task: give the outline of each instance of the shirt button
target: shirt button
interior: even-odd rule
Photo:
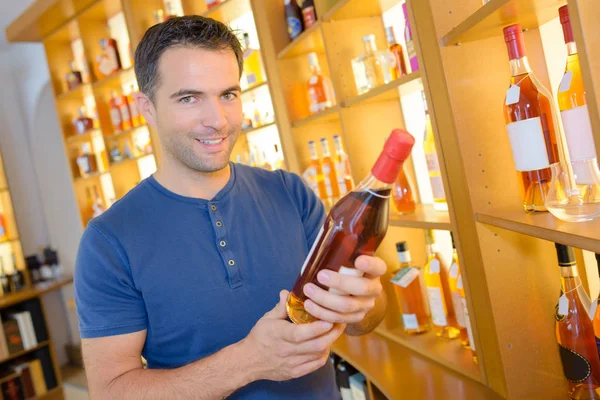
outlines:
[[[217,221],[216,224],[217,227],[222,227],[222,225],[223,225],[221,221]]]
[[[234,266],[235,264],[234,260],[229,260],[228,262],[229,266]]]
[[[226,242],[224,241],[220,241],[220,245],[221,247],[225,247],[226,246]]]
[[[212,211],[216,211],[217,209],[218,208],[214,205],[212,205],[210,206]]]

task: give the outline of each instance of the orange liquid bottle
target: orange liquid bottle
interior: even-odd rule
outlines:
[[[412,185],[403,168],[400,171],[393,186],[392,191],[393,203],[398,214],[403,215],[412,213],[415,211],[416,205],[413,198]]]
[[[449,281],[453,305],[455,312],[457,324],[460,331],[460,341],[463,346],[468,347],[469,345],[469,338],[467,330],[464,310],[461,293],[458,287],[458,279],[461,278],[461,284],[462,280],[458,260],[458,256],[455,245],[453,236],[451,232],[453,248],[452,262],[449,271]]]
[[[326,138],[321,138],[320,140],[322,148],[323,157],[321,161],[324,179],[325,184],[328,197],[332,198],[332,201],[337,201],[340,197],[340,192],[339,188],[338,181],[335,164],[331,157],[328,143]]]
[[[119,132],[124,130],[123,120],[122,119],[120,109],[120,102],[119,97],[116,91],[112,91],[110,100],[109,101],[109,111],[113,128],[115,132]]]
[[[326,77],[322,75],[317,55],[317,54],[313,52],[308,54],[309,65],[311,69],[312,75],[308,82],[307,90],[309,103],[309,111],[311,114],[315,114],[333,106],[335,101],[334,98],[335,98],[331,81]]]
[[[342,196],[354,188],[354,183],[350,167],[350,163],[348,157],[343,148],[340,136],[338,134],[333,136],[336,155],[335,161],[336,165],[336,173],[338,180],[338,187],[340,191],[340,195]]]
[[[319,159],[314,141],[309,141],[309,149],[311,157],[311,162],[307,170],[308,174],[313,178],[310,179],[316,181],[316,186],[319,198],[328,205],[330,205],[330,198],[328,195],[327,189],[326,187],[321,163]]]
[[[134,85],[131,85],[131,89],[127,97],[127,104],[128,104],[131,117],[131,122],[133,127],[137,127],[142,125],[142,118],[137,107],[137,104],[133,95],[136,91]]]
[[[393,67],[393,71],[394,79],[397,79],[407,74],[407,70],[404,55],[404,50],[402,46],[397,42],[394,31],[393,27],[385,27],[386,33],[386,37],[388,46],[390,51],[394,57],[395,63]]]

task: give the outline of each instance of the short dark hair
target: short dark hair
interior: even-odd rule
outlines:
[[[155,25],[148,29],[135,51],[134,68],[140,91],[154,101],[155,92],[160,79],[158,68],[160,58],[167,49],[174,47],[194,47],[211,50],[232,50],[236,56],[241,76],[243,63],[243,53],[239,39],[233,31],[226,25],[214,19],[193,15],[191,16],[173,17],[164,22]]]

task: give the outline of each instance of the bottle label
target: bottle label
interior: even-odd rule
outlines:
[[[441,176],[430,176],[430,181],[432,189],[432,192],[434,199],[438,199],[445,200],[445,193],[443,184]]]
[[[569,90],[571,85],[573,74],[572,70],[567,70],[562,79],[560,84],[558,93],[561,93]]]
[[[419,275],[419,271],[417,268],[409,267],[403,267],[397,272],[391,280],[391,282],[403,288],[408,287]]]
[[[506,93],[505,98],[505,104],[506,106],[514,104],[518,102],[520,97],[520,87],[517,85],[512,84],[509,88]]]
[[[294,39],[301,34],[303,29],[302,25],[302,21],[298,18],[294,17],[287,17],[288,31],[289,36],[292,40]]]
[[[248,73],[247,75],[246,73],[246,78],[248,86],[249,86],[253,85],[257,83],[257,75],[254,73]]]
[[[305,260],[301,269],[300,276],[302,276],[307,266],[308,262],[316,248],[324,232],[324,227],[321,227],[321,228]]]
[[[338,272],[339,274],[344,275],[359,277],[362,277],[364,274],[364,272],[357,269],[343,266],[341,266]],[[329,292],[334,294],[341,295],[349,295],[346,293],[333,288],[329,288]]]
[[[317,176],[316,170],[314,166],[307,168],[303,174],[303,177],[315,194],[315,195],[319,196],[318,182],[317,181],[316,174]]]
[[[342,387],[340,389],[342,400],[353,400],[352,393],[351,389]]]
[[[517,171],[533,171],[548,168],[550,164],[540,117],[536,117],[507,124],[507,129],[515,165]]]
[[[427,287],[428,296],[429,300],[432,318],[432,322],[437,326],[447,326],[446,308],[444,302],[444,298],[440,288],[436,287]]]
[[[590,362],[582,355],[566,347],[559,344],[559,351],[564,374],[568,381],[575,383],[579,383],[585,381],[591,375],[592,371]]]
[[[312,114],[325,110],[327,108],[332,106],[331,101],[327,101],[322,91],[314,87],[310,87],[308,90],[309,104],[310,102],[309,109]],[[326,101],[320,102],[319,100],[323,99]]]
[[[311,27],[316,21],[316,15],[314,6],[313,6],[303,9],[302,11],[305,29],[307,29]]]
[[[329,166],[330,165],[324,164],[323,167],[324,181],[326,189],[327,197],[333,197],[332,182],[330,178],[331,174],[331,170]]]
[[[360,385],[351,383],[352,399],[355,400],[367,400],[365,394],[363,385]]]
[[[434,259],[430,262],[429,267],[429,274],[436,274],[440,273],[440,264],[439,260],[435,259]]]
[[[450,267],[449,272],[449,273],[450,278],[456,279],[458,276],[459,268],[457,263],[455,262],[453,262]]]
[[[111,108],[110,111],[110,115],[113,126],[113,127],[118,128],[120,127],[121,123],[121,115],[118,108]]]
[[[402,318],[404,329],[408,330],[409,329],[417,329],[419,328],[418,321],[416,314],[402,314]]]
[[[469,345],[474,352],[476,350],[472,328],[470,321],[469,313],[467,305],[466,300],[465,298],[461,297],[462,305],[462,309],[464,313],[464,320],[465,326],[467,330],[469,342]]]
[[[129,110],[129,106],[128,108],[127,104],[123,104],[119,107],[121,115],[123,121],[131,121],[131,116]]]
[[[452,300],[456,316],[456,318],[457,322],[460,327],[466,328],[465,316],[463,304],[462,299],[460,293],[456,292],[452,292]]]
[[[335,165],[339,190],[340,191],[340,195],[342,196],[347,193],[347,189],[345,181],[345,172],[344,163],[340,162],[336,162]]]
[[[569,308],[569,301],[565,294],[563,294],[559,299],[557,311],[559,315],[565,316],[568,314]]]
[[[576,161],[596,157],[595,145],[593,137],[592,129],[587,105],[577,107],[567,110],[561,112],[561,116],[570,157],[572,161]],[[578,184],[593,184],[593,181],[589,181],[592,177],[590,171],[585,175],[585,171],[574,171]]]

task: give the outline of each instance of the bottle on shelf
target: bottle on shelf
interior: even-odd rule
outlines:
[[[404,34],[406,46],[407,53],[409,61],[411,68],[411,72],[416,72],[419,68],[418,61],[415,44],[413,38],[412,31],[408,14],[407,5],[405,1],[402,5],[402,8],[405,20],[405,29]]]
[[[453,305],[457,323],[460,333],[460,338],[461,344],[465,347],[469,347],[470,342],[469,337],[462,298],[458,284],[460,278],[462,287],[462,276],[459,265],[458,255],[455,244],[453,233],[450,232],[452,243],[453,252],[451,265],[449,269],[449,282]]]
[[[136,157],[137,156],[135,152],[136,150],[131,141],[131,137],[130,139],[129,137],[125,139],[124,144],[123,153],[123,157],[126,159],[132,159]]]
[[[80,176],[85,177],[88,175],[98,171],[97,161],[95,155],[91,152],[91,143],[83,143],[81,148],[83,153],[78,157],[76,161],[79,169]]]
[[[395,61],[393,65],[393,78],[397,79],[407,74],[407,70],[404,55],[404,50],[402,46],[397,42],[393,26],[385,27],[386,33],[386,38],[389,49],[393,56]]]
[[[287,301],[287,314],[294,323],[308,323],[316,320],[305,308],[304,303],[307,298],[304,293],[304,284],[311,283],[328,290],[316,280],[320,271],[326,269],[355,276],[362,276],[361,272],[353,267],[355,259],[361,254],[373,255],[386,234],[389,214],[389,199],[391,192],[391,186],[404,162],[409,156],[415,139],[407,132],[399,129],[393,131],[385,143],[382,151],[368,176],[351,192],[338,201],[329,212],[320,233],[317,237],[314,244],[305,261],[300,274]]]
[[[504,38],[507,46],[512,76],[510,85],[505,98],[504,114],[516,169],[521,173],[523,192],[523,206],[526,211],[548,211],[544,204],[551,180],[551,174],[550,165],[559,161],[555,120],[551,97],[550,93],[546,90],[531,71],[526,53],[523,33],[519,24],[504,28]]]
[[[118,95],[114,91],[113,96],[114,98],[116,95],[116,105],[118,106],[121,118],[122,124],[122,130],[128,130],[133,127],[131,114],[130,112],[129,105],[127,100],[127,96],[122,94]]]
[[[74,61],[70,61],[69,63],[69,67],[70,71],[66,74],[66,79],[68,90],[72,90],[79,86],[83,83],[82,75],[81,71],[76,70],[75,67]]]
[[[353,400],[352,393],[350,386],[350,369],[348,364],[344,361],[340,361],[337,365],[336,375],[338,379],[338,383],[340,390],[342,400]]]
[[[316,23],[317,19],[316,10],[314,4],[314,0],[304,0],[302,4],[302,11],[304,27],[305,30],[309,28]]]
[[[117,140],[113,140],[111,144],[110,153],[110,157],[111,163],[114,163],[119,162],[123,160],[123,156],[120,150],[118,141]]]
[[[363,41],[365,48],[365,52],[358,57],[352,60],[352,69],[358,94],[361,95],[378,86],[383,85],[392,81],[393,77],[392,73],[395,60],[394,56],[388,51],[378,51],[376,46],[375,35],[370,34],[363,37]]]
[[[427,290],[434,331],[438,337],[453,339],[459,336],[460,332],[457,327],[449,282],[448,271],[441,261],[433,234],[432,230],[425,230],[425,234],[427,247],[427,261],[424,270],[424,279]]]
[[[247,32],[242,35],[244,40],[243,68],[245,79],[245,88],[251,87],[266,81],[265,80],[265,76],[263,64],[260,52],[258,49],[253,49],[250,45],[250,37]]]
[[[7,295],[7,294],[11,293],[11,284],[10,277],[6,272],[5,266],[4,265],[4,261],[2,257],[0,257],[0,283],[2,286],[3,295]]]
[[[25,283],[24,274],[18,270],[17,266],[16,259],[14,252],[11,252],[11,260],[13,265],[12,272],[9,277],[12,292],[17,292],[21,290],[25,287]]]
[[[155,23],[156,24],[158,24],[163,22],[167,19],[165,19],[165,14],[163,9],[157,9],[153,11],[153,15]]]
[[[2,214],[0,211],[0,243],[4,242],[9,240],[9,235],[7,227],[6,219],[3,212]]]
[[[333,137],[336,154],[335,162],[336,168],[336,175],[338,179],[338,187],[340,191],[340,195],[343,196],[354,188],[354,183],[350,167],[350,163],[347,155],[345,152],[339,135],[334,135]]]
[[[314,141],[309,141],[308,145],[311,158],[311,162],[303,174],[303,176],[311,188],[320,199],[328,206],[329,200],[322,170],[322,165],[319,159]]]
[[[399,173],[394,183],[392,190],[392,196],[395,209],[398,214],[403,215],[414,213],[416,208],[416,204],[413,197],[412,183],[406,174],[404,168],[402,168]]]
[[[335,96],[332,83],[328,77],[322,75],[317,54],[313,52],[308,54],[308,59],[311,71],[311,77],[308,82],[307,90],[309,103],[309,111],[311,114],[315,114],[333,106],[335,102]]]
[[[299,36],[304,30],[303,21],[303,16],[302,11],[296,0],[284,0],[285,14],[286,19],[287,23],[287,28],[288,34],[291,40],[293,40]]]
[[[459,274],[457,280],[457,286],[461,299],[462,304],[462,308],[464,315],[468,338],[469,343],[468,348],[470,349],[473,361],[478,365],[478,357],[477,357],[475,344],[471,322],[465,294],[463,281],[462,276],[459,268]]]
[[[600,359],[594,334],[593,323],[588,313],[589,308],[583,298],[587,297],[580,280],[574,255],[571,247],[555,243],[561,275],[561,293],[555,313],[556,325],[556,335],[559,346],[559,350],[565,376],[568,382],[570,399],[595,399],[600,398]]]
[[[74,127],[77,134],[83,134],[89,131],[94,129],[94,123],[93,119],[85,115],[85,111],[86,111],[84,106],[78,108],[78,117],[73,122]]]
[[[126,99],[129,109],[131,120],[132,127],[137,127],[143,125],[142,118],[143,118],[138,109],[136,101],[133,95],[136,93],[135,85],[133,83],[130,87],[130,90],[126,97]]]
[[[97,68],[100,74],[100,78],[107,77],[119,71],[122,67],[119,54],[118,47],[116,40],[110,37],[108,37],[100,40],[99,42],[102,49],[102,55],[98,56],[97,63]],[[108,29],[109,35],[110,33],[110,29]]]
[[[394,289],[399,303],[402,320],[405,334],[418,334],[427,332],[431,330],[431,319],[425,289],[422,272],[420,268],[411,265],[411,258],[407,242],[404,241],[396,243],[396,247],[400,264],[399,268],[394,272],[391,281],[394,285]]]
[[[320,140],[322,152],[323,156],[321,162],[325,185],[328,197],[330,197],[334,203],[340,198],[340,191],[338,186],[338,182],[334,160],[333,162],[329,148],[329,144],[326,138],[321,138]]]
[[[568,52],[565,72],[558,90],[558,102],[570,159],[573,162],[597,157],[589,115],[586,97],[576,44],[573,34],[567,4],[559,9],[560,21],[562,25],[563,33]],[[573,167],[577,183],[592,183],[584,170],[577,170],[577,163]]]
[[[424,91],[421,91],[425,115],[425,139],[423,145],[433,196],[434,202],[433,206],[436,211],[447,211],[448,208],[441,173],[439,161],[436,148],[431,119],[428,108],[427,100]]]
[[[124,125],[122,117],[120,110],[120,106],[123,100],[122,100],[115,90],[111,91],[111,97],[108,104],[109,108],[109,112],[113,129],[116,133],[124,130]]]

